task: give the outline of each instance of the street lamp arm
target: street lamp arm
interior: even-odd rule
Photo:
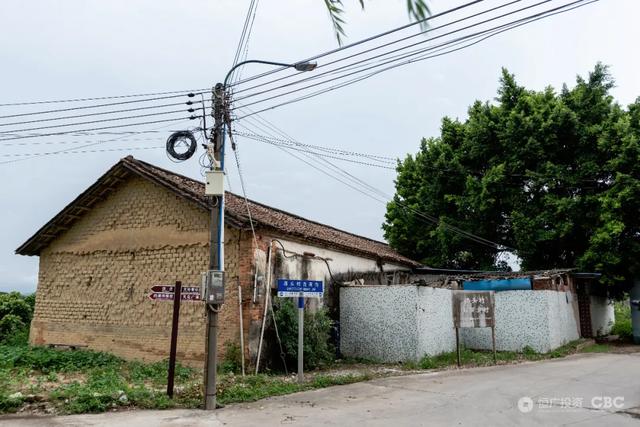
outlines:
[[[294,68],[299,71],[311,71],[317,67],[317,63],[313,62],[302,62],[291,64],[271,61],[261,60],[245,60],[234,65],[229,71],[225,77],[223,87],[226,88],[230,77],[236,69],[244,65],[251,63],[256,63],[270,65],[279,66],[287,68]]]

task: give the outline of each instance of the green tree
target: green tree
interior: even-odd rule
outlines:
[[[345,21],[343,17],[344,12],[342,0],[324,0],[324,3],[329,15],[338,44],[342,44],[343,39],[346,35],[344,28]],[[420,21],[426,18],[430,15],[430,9],[424,0],[406,0],[408,15],[409,13],[410,18],[416,21]],[[364,11],[365,5],[364,0],[357,0]],[[426,23],[422,23],[422,28],[426,27]]]
[[[33,316],[35,297],[32,295],[24,297],[19,292],[12,292],[5,294],[0,294],[0,343],[25,343],[28,336],[28,329]]]
[[[514,253],[521,258],[523,269],[575,267],[603,272],[606,280],[612,283],[627,283],[639,273],[640,245],[640,99],[626,109],[619,106],[609,93],[614,83],[605,66],[598,64],[585,80],[579,76],[574,88],[565,87],[557,94],[550,86],[542,91],[532,91],[518,85],[513,75],[503,70],[495,103],[477,101],[468,110],[468,119],[464,121],[443,118],[440,136],[423,140],[418,153],[399,162],[395,198],[388,205],[383,229],[390,244],[406,255],[432,266],[460,268],[502,268],[498,261],[502,248],[515,248]],[[449,227],[454,226],[499,244],[501,249],[469,240]],[[432,223],[417,215],[416,210],[436,218]]]

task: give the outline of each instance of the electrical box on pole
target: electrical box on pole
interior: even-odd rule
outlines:
[[[224,196],[224,172],[221,170],[209,170],[205,172],[206,183],[205,186],[205,195],[210,196]]]
[[[223,304],[225,295],[224,284],[224,272],[217,270],[210,270],[210,271],[202,273],[201,298],[208,304]]]

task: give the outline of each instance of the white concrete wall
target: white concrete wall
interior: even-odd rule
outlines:
[[[433,355],[455,350],[455,333],[452,317],[452,291],[445,289],[406,285],[397,286],[364,286],[342,287],[340,293],[341,351],[346,357],[361,357],[387,362],[418,360],[426,354]],[[562,345],[579,338],[577,300],[570,292],[520,290],[496,292],[496,349],[502,351],[520,351],[527,345],[540,353],[548,352]],[[461,343],[468,348],[491,350],[491,329],[487,328],[460,329]]]
[[[417,337],[418,341],[416,358],[419,359],[428,354],[432,356],[438,354],[455,350],[455,333],[452,321],[452,293],[449,289],[445,289],[420,286],[417,290],[416,308],[417,308],[416,318],[417,322]]]
[[[371,272],[380,270],[375,259],[367,258],[362,256],[354,255],[306,243],[301,243],[289,240],[278,238],[283,244],[287,251],[291,251],[298,253],[310,252],[317,256],[331,259],[329,263],[331,270],[334,274],[353,271],[358,272]],[[321,280],[328,276],[327,267],[323,261],[312,259],[308,279],[315,280]],[[290,277],[300,277],[302,267],[301,258],[295,259],[285,259],[286,268]],[[409,267],[393,264],[384,264],[384,271],[405,270]],[[280,251],[281,247],[275,243],[274,247]]]
[[[594,336],[609,334],[615,321],[614,304],[605,297],[595,296],[590,296],[591,311],[590,309],[591,315],[592,329]]]
[[[548,293],[548,316],[549,346],[547,352],[570,342],[576,340],[580,337],[579,324],[579,317],[577,299],[571,292],[543,291]]]
[[[416,359],[418,343],[417,336],[416,307],[417,291],[415,286],[364,286],[360,287],[343,287],[340,291],[340,349],[342,354],[347,357],[358,357],[389,363]]]
[[[496,349],[500,351],[520,351],[527,345],[542,354],[571,341],[579,338],[577,318],[577,304],[572,294],[567,292],[518,290],[497,292],[495,296],[496,336]],[[487,329],[461,329],[460,333],[462,342],[468,349],[492,349],[491,330]]]

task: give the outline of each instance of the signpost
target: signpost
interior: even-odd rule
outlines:
[[[173,301],[173,311],[171,333],[169,362],[167,386],[167,395],[172,399],[174,392],[174,382],[176,358],[180,305],[181,301],[199,301],[202,299],[200,293],[200,287],[196,286],[189,286],[183,287],[181,281],[176,281],[175,285],[155,285],[151,287],[151,293],[148,295],[151,300],[162,301]]]
[[[155,285],[151,287],[151,292],[148,297],[153,300],[164,301],[173,301],[175,297],[177,287],[174,285]],[[181,301],[198,301],[202,299],[201,294],[201,288],[198,286],[182,286],[180,296]]]
[[[151,287],[151,291],[155,293],[171,293],[175,292],[176,286],[174,285],[155,285]],[[201,290],[200,286],[182,286],[180,291],[184,294],[194,294],[192,293],[200,294]]]
[[[324,293],[324,282],[316,280],[278,279],[277,285],[278,297],[298,297],[298,382],[301,383],[304,381],[303,368],[303,352],[304,330],[304,297],[322,298]]]
[[[459,334],[459,328],[483,328],[490,327],[492,335],[492,342],[494,365],[496,361],[495,328],[495,296],[494,291],[474,291],[454,290],[452,300],[453,318],[456,336],[457,362],[459,368],[461,365],[460,357]]]
[[[163,293],[157,292],[153,293],[149,294],[149,298],[153,300],[164,301],[173,301],[175,298],[175,292],[168,293],[170,292]],[[181,293],[180,298],[183,301],[200,301],[202,297],[198,294],[189,294]]]
[[[167,387],[167,394],[169,398],[173,398],[174,386],[175,365],[176,361],[177,341],[179,321],[179,316],[181,297],[181,282],[177,281],[175,286],[172,323],[169,363]]]

